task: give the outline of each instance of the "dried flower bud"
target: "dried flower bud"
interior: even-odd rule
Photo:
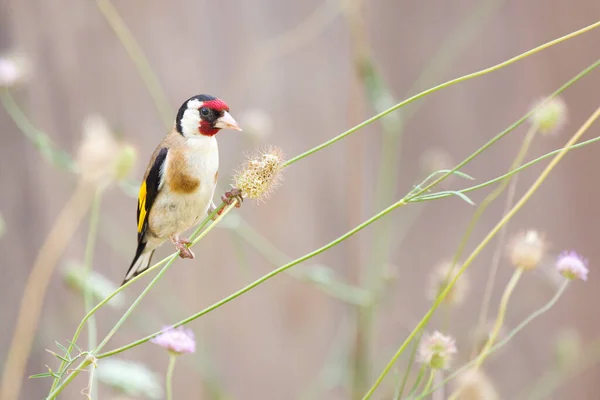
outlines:
[[[423,338],[419,346],[419,362],[427,365],[433,369],[447,369],[450,364],[452,356],[457,352],[454,339],[449,336],[444,335],[438,331],[436,331],[432,334],[428,335]]]
[[[539,102],[535,105],[533,114],[530,117],[531,123],[535,125],[541,134],[550,134],[558,132],[565,124],[567,117],[567,109],[566,105],[562,99],[557,97],[549,99],[545,99]]]
[[[430,301],[434,301],[440,292],[444,290],[447,286],[456,276],[459,270],[461,263],[453,266],[451,262],[442,262],[433,270],[429,278],[427,293],[427,297]],[[450,290],[444,300],[444,303],[451,305],[459,305],[464,299],[469,287],[469,282],[466,273],[463,273]]]
[[[162,378],[142,364],[119,359],[114,357],[110,357],[102,360],[98,365],[98,368],[95,374],[100,382],[134,398],[163,399],[164,393],[163,389],[160,383]]]
[[[456,393],[458,393],[457,399],[464,400],[499,400],[500,398],[492,382],[486,374],[480,369],[469,369],[457,376],[456,387]]]
[[[566,278],[571,280],[578,279],[586,281],[588,274],[587,261],[574,251],[567,251],[560,254],[557,260],[556,264],[556,268],[559,273]]]
[[[256,108],[257,109],[250,109],[243,111],[239,119],[243,127],[244,125],[244,133],[257,142],[261,142],[272,133],[273,122],[271,116],[264,110]]]
[[[90,115],[85,120],[83,126],[83,139],[78,152],[77,159],[77,163],[82,179],[101,187],[107,186],[115,180],[121,180],[125,178],[131,169],[136,159],[136,152],[134,148],[116,139],[107,122],[104,118],[98,115]]]
[[[123,180],[128,177],[128,176],[135,164],[137,159],[137,153],[136,149],[132,146],[127,144],[122,144],[121,148],[115,163],[114,174],[116,180],[119,181]]]
[[[176,354],[185,354],[194,353],[196,349],[196,345],[193,332],[180,326],[179,328],[164,327],[162,333],[150,340],[151,342],[160,346]]]
[[[283,160],[281,150],[275,147],[271,147],[267,151],[250,158],[248,160],[241,170],[237,172],[234,178],[235,186],[241,191],[243,196],[253,199],[262,200],[268,198],[276,187],[280,184],[281,178],[281,171],[283,167]]]
[[[539,265],[544,255],[546,248],[546,244],[542,236],[536,230],[529,230],[519,234],[514,237],[508,247],[510,259],[513,265],[519,268],[523,268],[527,270],[532,269]]]
[[[7,54],[3,55],[0,55],[0,87],[8,88],[16,86],[27,81],[31,74],[31,64],[29,58],[22,54]]]

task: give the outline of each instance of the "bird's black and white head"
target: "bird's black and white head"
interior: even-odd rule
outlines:
[[[202,136],[212,137],[222,129],[242,130],[238,125],[234,118],[229,113],[229,108],[225,102],[212,96],[204,94],[200,94],[192,97],[183,103],[178,112],[176,119],[176,129],[184,137],[189,138],[201,135]]]

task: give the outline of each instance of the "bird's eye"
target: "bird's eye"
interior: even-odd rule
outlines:
[[[210,110],[206,107],[202,107],[200,110],[201,115],[204,117],[208,117],[210,114]]]

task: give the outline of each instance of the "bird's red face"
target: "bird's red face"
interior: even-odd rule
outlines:
[[[204,95],[197,95],[187,100],[181,107],[177,116],[177,131],[185,137],[191,137],[199,135],[206,136],[213,136],[221,129],[243,130],[238,125],[234,118],[229,113],[229,108],[225,102],[212,96]]]

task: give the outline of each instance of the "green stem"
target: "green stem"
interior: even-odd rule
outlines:
[[[430,373],[427,381],[423,389],[422,393],[429,391],[433,383],[435,376],[436,370],[432,368],[431,370],[430,368]]]
[[[177,354],[171,353],[170,355],[168,367],[166,375],[165,384],[166,390],[167,400],[173,400],[172,389],[173,372],[177,358]]]
[[[177,327],[188,323],[210,312],[231,301],[257,286],[292,267],[317,255],[327,250],[340,243],[392,211],[406,204],[402,199],[385,209],[336,239],[324,246],[290,262],[258,279],[252,283],[195,314],[174,324],[173,327]],[[111,351],[100,354],[96,356],[99,359],[117,354],[144,343],[158,335],[160,330],[146,337]]]
[[[507,344],[517,334],[534,320],[549,310],[555,305],[566,289],[570,281],[565,279],[563,283],[552,298],[544,305],[531,314],[515,328],[508,333],[505,338],[496,344],[489,350],[488,354],[492,354]],[[474,359],[449,375],[438,385],[431,390],[432,391],[422,393],[419,397],[420,398],[425,396],[447,384],[452,380],[465,371],[471,368],[477,361]]]
[[[420,331],[418,336],[413,344],[413,348],[410,354],[409,359],[402,381],[398,394],[397,399],[399,400],[401,399],[406,385],[409,377],[412,366],[416,357],[417,352],[421,337],[422,337],[423,331]]]
[[[435,311],[446,297],[456,282],[479,254],[490,242],[493,238],[500,230],[529,200],[547,178],[550,173],[568,152],[570,147],[584,134],[600,115],[600,108],[599,107],[570,139],[556,156],[552,160],[527,191],[521,198],[484,238],[465,261],[463,265],[443,292],[437,297],[432,306],[399,348],[371,388],[365,395],[363,399],[369,399],[391,369],[397,360],[403,353],[408,345],[414,338],[419,330],[423,329]]]
[[[92,309],[93,293],[92,294],[91,279],[94,251],[97,234],[103,188],[97,188],[90,211],[90,218],[88,234],[84,258],[84,274],[83,278],[85,283],[83,286],[84,290],[84,305],[86,313]],[[95,316],[91,316],[88,321],[87,327],[88,337],[88,348],[91,349],[95,347],[97,342],[97,329]],[[97,385],[94,385],[94,374],[92,373],[90,377],[90,395],[92,399],[97,399]]]
[[[501,329],[504,322],[508,306],[508,302],[514,290],[524,271],[524,268],[518,267],[513,274],[503,293],[499,307],[497,318],[488,339],[484,345],[472,368],[473,372],[480,368],[483,362],[490,352],[489,352],[495,341]],[[461,390],[459,387],[449,398],[449,400],[453,400],[457,399]]]
[[[516,56],[510,59],[490,67],[446,82],[424,91],[405,100],[366,120],[352,128],[329,140],[285,162],[283,166],[288,166],[312,154],[329,146],[364,127],[394,111],[410,103],[439,90],[465,81],[474,78],[493,72],[545,49],[594,29],[600,26],[600,21],[551,41]]]
[[[415,395],[419,387],[425,373],[426,369],[426,365],[424,364],[423,364],[420,369],[416,379],[409,393],[408,398],[412,398],[413,395]]]
[[[158,112],[164,124],[167,128],[171,127],[173,117],[170,104],[168,103],[167,98],[158,78],[152,69],[144,53],[125,23],[112,3],[108,0],[97,0],[96,2],[98,7],[124,47],[128,55],[135,65],[156,106]]]
[[[179,252],[175,253],[177,254],[172,255],[168,262],[146,287],[138,297],[132,304],[98,346],[93,350],[94,354],[102,350],[102,349],[117,331],[146,295],[175,261]],[[216,226],[221,219],[225,217],[226,214],[234,208],[237,203],[235,202],[227,206],[219,216],[215,219],[214,223],[209,226],[192,241],[190,247],[197,243]]]

